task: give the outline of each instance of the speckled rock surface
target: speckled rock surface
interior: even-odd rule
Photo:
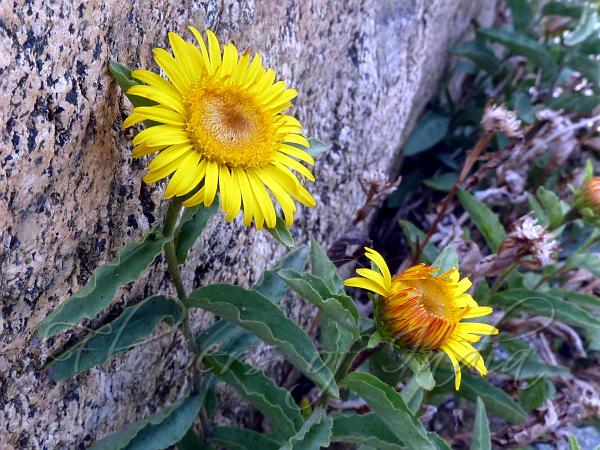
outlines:
[[[107,73],[108,62],[116,59],[131,66],[152,68],[151,47],[165,45],[167,30],[183,32],[188,23],[215,29],[220,37],[262,53],[269,64],[300,93],[295,114],[301,119],[308,133],[331,143],[331,150],[316,165],[317,184],[312,189],[319,207],[302,211],[294,231],[300,241],[313,234],[325,245],[335,240],[364,197],[356,178],[367,168],[386,170],[397,155],[400,143],[433,90],[444,67],[448,46],[462,36],[472,18],[493,15],[493,0],[380,0],[376,1],[274,0],[141,1],[13,0],[0,5],[0,251],[0,449],[52,449],[85,448],[96,439],[148,414],[177,398],[187,386],[186,353],[177,336],[164,327],[127,354],[68,382],[52,383],[40,368],[50,354],[80,336],[84,329],[74,329],[44,343],[33,337],[32,327],[87,280],[97,263],[109,260],[125,242],[140,235],[163,217],[165,206],[161,199],[162,185],[147,187],[140,182],[147,161],[130,159],[131,134],[120,127],[129,105]],[[219,216],[196,247],[184,271],[187,288],[210,281],[250,284],[281,250],[268,235],[254,231],[246,232],[236,223],[225,226]],[[170,290],[159,261],[139,281],[120,290],[113,306],[96,320],[83,325],[93,327],[152,292]],[[301,307],[287,302],[292,317],[301,317]],[[196,328],[211,319],[199,312],[194,318]],[[259,362],[264,368],[272,365],[268,350]]]

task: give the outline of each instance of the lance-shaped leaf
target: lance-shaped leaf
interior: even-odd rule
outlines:
[[[330,416],[326,416],[325,410],[319,406],[313,412],[309,418],[304,423],[301,429],[293,436],[289,439],[287,443],[280,448],[280,450],[316,450],[325,447],[330,447],[333,420]]]
[[[600,297],[594,295],[586,294],[576,291],[570,291],[570,290],[554,288],[549,290],[548,293],[555,296],[562,298],[575,303],[579,306],[585,309],[588,309],[593,312],[600,312]]]
[[[323,348],[322,352],[323,358],[330,370],[335,373],[339,365],[350,348],[354,340],[354,334],[346,328],[342,326],[334,319],[324,314],[319,317],[320,323],[320,327],[321,343]]]
[[[412,252],[415,253],[417,249],[425,239],[425,233],[410,222],[405,220],[399,220],[399,224],[402,229],[406,239],[407,240]],[[425,262],[430,263],[436,259],[438,251],[434,245],[428,242],[423,249],[421,257]]]
[[[84,287],[61,304],[50,314],[36,326],[36,331],[41,338],[47,338],[55,335],[61,331],[74,325],[84,318],[92,318],[103,309],[110,304],[118,288],[125,284],[136,280],[139,276],[154,260],[156,256],[160,254],[164,245],[172,238],[160,236],[157,232],[150,232],[142,240],[129,243],[122,248],[114,259],[109,263],[98,266],[90,279]]]
[[[344,383],[347,387],[353,390],[364,399],[373,411],[379,415],[390,429],[399,439],[408,444],[415,450],[436,450],[436,445],[431,442],[427,432],[419,420],[411,413],[398,392],[392,387],[370,374],[353,372],[346,376]]]
[[[556,319],[570,325],[596,330],[600,329],[600,320],[594,317],[587,311],[572,303],[555,296],[548,293],[543,293],[532,290],[518,288],[516,289],[511,289],[498,293],[491,298],[491,303],[505,308],[512,312],[523,310]]]
[[[479,67],[491,74],[493,74],[498,71],[501,66],[499,62],[491,49],[481,42],[477,41],[466,42],[460,43],[450,49],[450,53],[456,55],[464,57],[469,59]]]
[[[202,308],[230,321],[251,332],[280,351],[285,357],[310,379],[334,396],[338,398],[338,390],[331,372],[321,359],[316,348],[304,330],[284,315],[282,311],[268,299],[256,291],[244,289],[238,286],[228,285],[210,285],[198,289],[192,292],[189,298],[184,301],[186,306]]]
[[[109,64],[109,70],[112,75],[128,98],[134,106],[151,106],[156,104],[156,103],[143,97],[132,95],[128,95],[127,92],[130,88],[136,85],[143,84],[131,76],[132,71],[126,66],[115,61],[114,61]]]
[[[120,431],[105,437],[92,446],[89,450],[159,450],[164,449],[178,442],[183,438],[197,416],[204,396],[200,394],[182,399],[153,415]]]
[[[203,358],[204,363],[221,379],[239,392],[270,421],[276,433],[282,438],[286,438],[296,433],[301,428],[303,421],[300,411],[290,393],[277,385],[273,379],[268,377],[261,371],[247,364],[223,354],[214,354]]]
[[[503,45],[509,49],[512,53],[524,56],[533,64],[538,66],[544,71],[547,76],[552,75],[556,72],[556,65],[550,53],[545,45],[530,37],[514,31],[510,32],[499,29],[477,29],[478,35],[484,36],[493,41]]]
[[[486,379],[472,375],[463,369],[462,374],[462,381],[460,389],[456,394],[467,399],[475,404],[478,396],[484,401],[486,408],[490,413],[516,424],[521,423],[527,415],[523,408],[501,389],[498,388],[489,383]],[[449,368],[443,367],[438,367],[435,374],[438,386],[446,386],[449,381],[453,379],[454,373]]]
[[[179,232],[175,240],[176,255],[179,263],[185,262],[189,251],[204,230],[208,222],[218,210],[218,203],[215,202],[207,208],[201,205],[190,209],[184,212],[185,216],[179,230]]]
[[[431,148],[442,140],[447,134],[450,123],[450,117],[433,111],[429,111],[421,118],[407,139],[404,145],[404,155],[409,156],[413,156]]]
[[[339,275],[336,267],[333,262],[329,259],[327,253],[314,238],[311,241],[310,258],[311,256],[311,271],[313,275],[321,279],[327,288],[334,294],[344,294],[345,292],[343,282]]]
[[[467,191],[460,189],[458,192],[458,197],[461,204],[482,234],[486,242],[492,251],[497,252],[501,244],[505,237],[505,231],[502,225],[493,211]]]
[[[219,320],[197,336],[197,340],[200,348],[207,349],[216,345],[222,345],[222,351],[227,352],[231,352],[237,355],[241,355],[247,349],[258,344],[259,340],[253,334],[249,333],[234,323],[226,320]],[[288,268],[296,270],[304,270],[308,257],[308,248],[303,245],[287,253],[277,262],[273,268],[264,272],[253,288],[274,303],[278,303],[286,296],[288,289],[286,283],[275,273],[281,268]]]
[[[255,431],[247,429],[231,427],[217,427],[212,430],[210,441],[218,444],[228,450],[277,450],[281,447],[278,442],[270,438],[263,433],[259,433]]]
[[[277,216],[275,227],[266,229],[278,242],[285,246],[292,249],[295,245],[294,239],[286,225],[284,220]]]
[[[320,309],[323,313],[328,315],[355,334],[358,332],[357,320],[359,315],[355,305],[351,298],[344,295],[336,295],[331,293],[320,278],[305,272],[301,273],[288,269],[282,269],[277,273],[288,285],[292,289],[305,299],[309,301]]]
[[[471,450],[491,450],[491,438],[490,434],[489,423],[485,409],[485,404],[478,396],[477,401],[476,415],[475,416],[471,446]]]
[[[181,315],[181,308],[176,302],[161,295],[149,298],[135,305],[128,307],[113,321],[92,332],[84,339],[63,353],[54,357],[46,366],[49,371],[50,378],[55,381],[63,380],[97,365],[102,364],[116,355],[125,351],[151,333],[159,322],[166,320],[173,322],[179,322]]]
[[[400,450],[405,448],[402,443],[386,424],[383,419],[373,412],[365,414],[335,414],[332,416],[333,420],[332,442],[341,442],[369,446],[381,450]]]

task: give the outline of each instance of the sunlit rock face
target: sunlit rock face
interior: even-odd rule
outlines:
[[[3,136],[0,157],[0,448],[78,448],[145,416],[175,399],[188,387],[187,355],[177,335],[163,328],[127,354],[68,382],[52,383],[40,368],[51,354],[84,334],[84,326],[43,343],[34,337],[32,328],[65,298],[87,282],[95,266],[110,259],[126,241],[137,238],[160,221],[166,208],[161,196],[165,184],[146,186],[141,181],[147,161],[130,159],[132,131],[123,132],[121,124],[131,106],[108,73],[107,64],[114,59],[131,66],[155,69],[151,47],[166,46],[169,29],[184,35],[187,24],[215,30],[222,41],[233,40],[240,48],[260,52],[281,78],[299,91],[295,111],[307,133],[331,144],[328,152],[316,162],[316,183],[310,187],[319,206],[301,210],[293,232],[300,243],[313,236],[326,246],[338,238],[365,198],[357,178],[366,168],[386,171],[398,157],[400,145],[436,85],[446,63],[448,47],[461,38],[475,16],[484,25],[494,18],[494,0],[423,0],[333,1],[315,0],[207,1],[159,0],[151,2],[111,0],[101,2],[16,0],[0,6],[0,130]],[[284,250],[265,233],[244,230],[238,221],[227,225],[217,216],[193,250],[184,271],[187,289],[210,282],[250,284]],[[120,290],[112,307],[96,320],[82,324],[94,328],[152,292],[172,292],[160,257],[139,281]],[[224,392],[218,418],[222,421],[252,422],[248,407]],[[277,375],[281,366],[277,354],[263,347],[253,355],[253,362]],[[284,304],[291,317],[305,319],[311,309],[293,300]],[[210,322],[212,317],[199,313],[193,318],[197,329]]]

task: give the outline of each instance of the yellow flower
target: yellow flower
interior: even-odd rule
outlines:
[[[314,165],[314,159],[297,145],[308,148],[310,144],[302,134],[300,121],[282,112],[292,106],[291,100],[297,96],[297,90],[287,88],[283,81],[275,82],[275,71],[264,68],[259,54],[251,58],[248,52],[241,55],[231,42],[222,48],[211,30],[206,31],[208,45],[195,27],[189,27],[198,45],[185,41],[176,33],[168,33],[173,55],[161,48],[154,49],[154,59],[168,79],[146,70],[134,70],[131,76],[144,83],[130,88],[127,94],[149,99],[157,105],[135,107],[123,126],[129,127],[143,121],[156,123],[135,135],[133,156],[138,157],[159,152],[150,164],[144,180],[150,184],[173,174],[166,188],[165,198],[189,196],[182,204],[189,207],[201,204],[210,207],[218,191],[227,221],[232,220],[244,209],[244,225],[249,226],[253,219],[258,228],[275,226],[276,212],[273,199],[280,204],[287,227],[292,225],[296,208],[294,199],[309,207],[315,206],[315,201],[292,170],[313,182],[313,174],[302,162]]]
[[[367,257],[374,263],[378,270],[374,270],[362,268],[357,270],[358,277],[347,279],[344,285],[366,289],[380,295],[381,299],[376,304],[375,317],[379,331],[385,336],[392,337],[405,346],[417,349],[439,349],[447,354],[454,368],[456,390],[460,388],[461,374],[459,362],[476,369],[483,377],[487,372],[482,356],[471,344],[480,340],[480,335],[491,335],[499,333],[496,328],[487,324],[461,321],[487,315],[492,312],[492,308],[480,306],[467,292],[472,283],[466,278],[460,279],[457,269],[435,276],[436,269],[422,264],[416,265],[392,277],[384,258],[373,249],[365,248]]]

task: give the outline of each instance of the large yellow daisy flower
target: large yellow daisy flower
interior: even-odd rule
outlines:
[[[211,30],[206,31],[208,45],[195,27],[189,27],[198,45],[185,41],[176,33],[168,33],[173,55],[161,48],[154,49],[154,59],[168,79],[146,70],[134,70],[131,76],[144,83],[130,88],[128,94],[149,99],[157,105],[135,107],[123,126],[129,127],[143,121],[155,123],[135,135],[133,156],[138,157],[159,152],[150,164],[144,180],[150,184],[173,174],[166,188],[165,198],[189,196],[183,206],[211,205],[218,191],[227,221],[232,220],[244,209],[244,225],[249,226],[253,219],[258,228],[276,226],[276,212],[273,199],[280,205],[287,227],[292,225],[296,208],[294,199],[311,208],[316,202],[296,175],[314,181],[312,173],[301,161],[314,166],[314,160],[303,148],[309,147],[298,120],[282,112],[293,105],[289,102],[298,95],[296,90],[287,88],[283,81],[275,82],[275,71],[263,67],[260,54],[251,58],[248,52],[241,55],[231,42],[222,48]]]
[[[461,374],[459,362],[476,369],[482,376],[488,374],[482,356],[471,344],[480,340],[481,335],[491,335],[499,333],[496,328],[488,324],[465,322],[461,320],[486,316],[492,312],[492,308],[481,306],[466,292],[472,286],[468,278],[460,279],[458,271],[453,269],[439,275],[434,275],[436,269],[422,264],[416,265],[392,277],[388,267],[382,256],[373,249],[365,248],[367,257],[374,263],[378,270],[362,268],[357,270],[358,277],[347,279],[344,285],[368,290],[382,296],[376,304],[375,313],[377,326],[382,334],[394,338],[403,345],[417,349],[439,349],[447,354],[454,368],[456,390],[460,388]]]

